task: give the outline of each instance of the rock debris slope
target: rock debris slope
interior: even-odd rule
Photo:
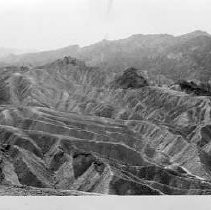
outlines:
[[[211,129],[210,110],[211,106],[209,96],[195,96],[182,92],[162,87],[151,86],[145,77],[143,72],[133,68],[127,69],[120,75],[103,71],[97,68],[87,67],[84,62],[70,57],[66,57],[42,66],[31,68],[10,67],[1,70],[0,94],[0,195],[119,195],[178,195],[211,194],[211,147],[210,136]]]

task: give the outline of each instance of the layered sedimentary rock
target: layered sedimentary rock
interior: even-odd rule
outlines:
[[[1,82],[0,131],[0,166],[1,194],[30,195],[38,194],[49,195],[75,195],[92,194],[97,195],[106,194],[129,195],[156,195],[169,194],[173,195],[190,194],[211,194],[210,139],[211,122],[210,117],[210,99],[205,96],[195,96],[165,88],[146,85],[144,78],[138,81],[144,81],[144,85],[140,85],[135,89],[129,85],[113,86],[116,76],[94,68],[88,67],[81,61],[67,57],[53,63],[31,69],[17,69],[13,72],[8,73]]]

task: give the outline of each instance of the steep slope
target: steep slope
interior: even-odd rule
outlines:
[[[191,194],[211,194],[210,141],[210,129],[211,125],[210,114],[211,105],[208,96],[194,96],[181,92],[155,86],[150,86],[143,74],[133,69],[128,69],[121,75],[86,66],[84,62],[71,57],[66,57],[49,64],[29,69],[13,68],[9,71],[3,71],[0,88],[1,92],[0,117],[0,170],[1,194],[28,195],[81,195],[89,193],[100,194],[134,195]],[[136,79],[137,85],[134,89],[128,81]]]

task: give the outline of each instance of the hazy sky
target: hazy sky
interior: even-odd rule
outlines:
[[[0,47],[8,47],[24,49],[24,48],[43,49],[52,49],[74,44],[85,45],[96,42],[103,39],[115,39],[124,38],[133,34],[142,33],[161,33],[180,34],[192,31],[197,29],[204,30],[211,33],[211,0],[0,0]]]

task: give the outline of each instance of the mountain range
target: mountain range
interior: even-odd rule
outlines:
[[[188,34],[178,36],[174,36],[166,34],[144,35],[141,34],[135,35],[125,39],[110,41],[106,40],[84,47],[80,47],[77,45],[69,46],[64,48],[51,51],[47,51],[17,55],[11,55],[0,59],[1,66],[10,65],[19,65],[40,66],[52,62],[65,56],[75,57],[85,61],[87,66],[95,66],[110,72],[120,72],[124,69],[131,67],[147,71],[151,76],[161,75],[174,80],[184,79],[191,80],[208,81],[210,77],[211,57],[211,35],[202,31],[195,31]]]

